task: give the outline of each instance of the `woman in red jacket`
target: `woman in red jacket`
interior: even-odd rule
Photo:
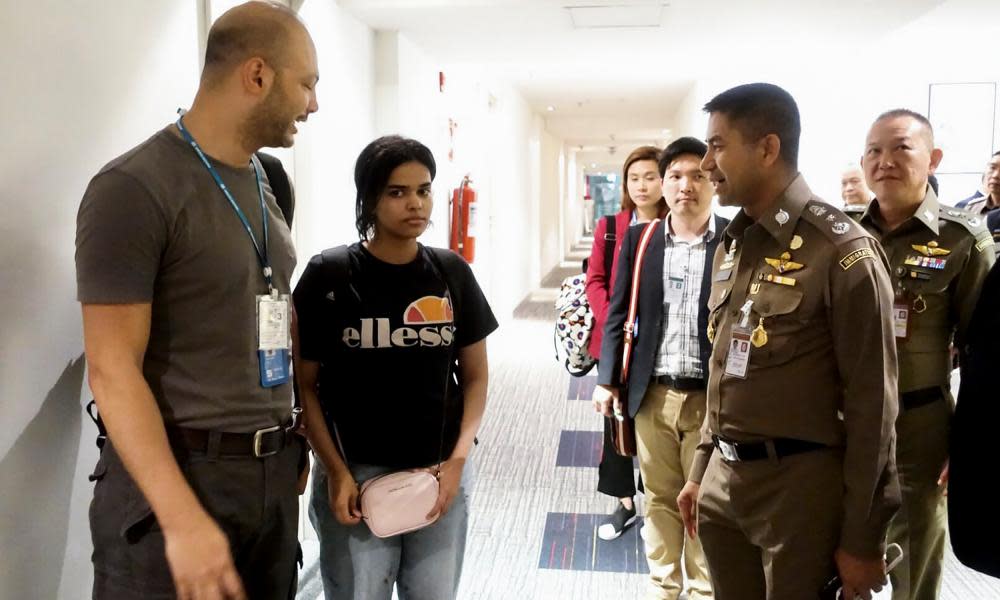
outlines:
[[[588,350],[594,358],[599,358],[610,295],[614,285],[617,260],[625,231],[633,224],[646,222],[666,214],[667,208],[662,195],[662,182],[658,168],[659,149],[652,146],[643,146],[634,150],[624,162],[621,204],[621,210],[614,215],[600,219],[595,226],[594,240],[586,275],[586,294],[595,319]],[[633,497],[636,491],[632,457],[622,457],[615,453],[611,439],[609,420],[604,419],[604,450],[599,468],[598,491],[620,499],[617,508],[598,529],[598,536],[606,540],[615,539],[637,519]],[[605,265],[606,244],[614,244],[612,265]],[[609,235],[608,221],[614,218],[614,233]]]

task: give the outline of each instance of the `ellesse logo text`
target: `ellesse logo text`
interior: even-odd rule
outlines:
[[[429,347],[450,346],[454,340],[453,314],[451,305],[447,298],[432,296],[426,296],[411,303],[404,312],[404,326],[392,330],[389,318],[362,318],[360,324],[360,328],[348,327],[343,330],[343,342],[347,347],[363,349],[418,346]]]

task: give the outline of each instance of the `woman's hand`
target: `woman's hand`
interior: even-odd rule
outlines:
[[[460,486],[462,474],[466,460],[465,458],[451,458],[440,465],[439,480],[439,494],[437,502],[426,518],[431,518],[437,515],[444,516],[450,508],[451,505],[458,492]],[[433,467],[429,470],[433,473],[437,467]]]
[[[337,521],[344,525],[357,525],[361,519],[361,513],[358,503],[359,490],[357,485],[349,471],[345,470],[341,473],[331,473],[328,479],[328,492],[331,509]]]

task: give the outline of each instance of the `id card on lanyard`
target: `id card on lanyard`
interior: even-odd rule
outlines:
[[[245,215],[228,188],[198,144],[184,126],[181,115],[175,123],[182,136],[191,146],[218,186],[241,222],[249,237],[260,263],[262,274],[267,285],[269,294],[256,295],[256,323],[260,382],[263,387],[274,387],[288,382],[290,378],[290,320],[290,297],[286,294],[279,294],[273,284],[268,252],[268,218],[259,168],[255,160],[250,161],[256,179],[262,218],[263,243],[259,244]]]
[[[747,376],[752,346],[752,334],[749,324],[749,316],[754,300],[748,300],[740,310],[742,318],[739,324],[731,328],[730,346],[726,361],[725,374],[734,377],[745,379]]]

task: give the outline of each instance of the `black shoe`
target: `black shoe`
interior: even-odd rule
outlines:
[[[636,522],[636,512],[634,504],[632,509],[628,509],[621,502],[615,512],[611,514],[607,520],[598,528],[597,533],[602,540],[613,540],[617,538],[629,527]]]

